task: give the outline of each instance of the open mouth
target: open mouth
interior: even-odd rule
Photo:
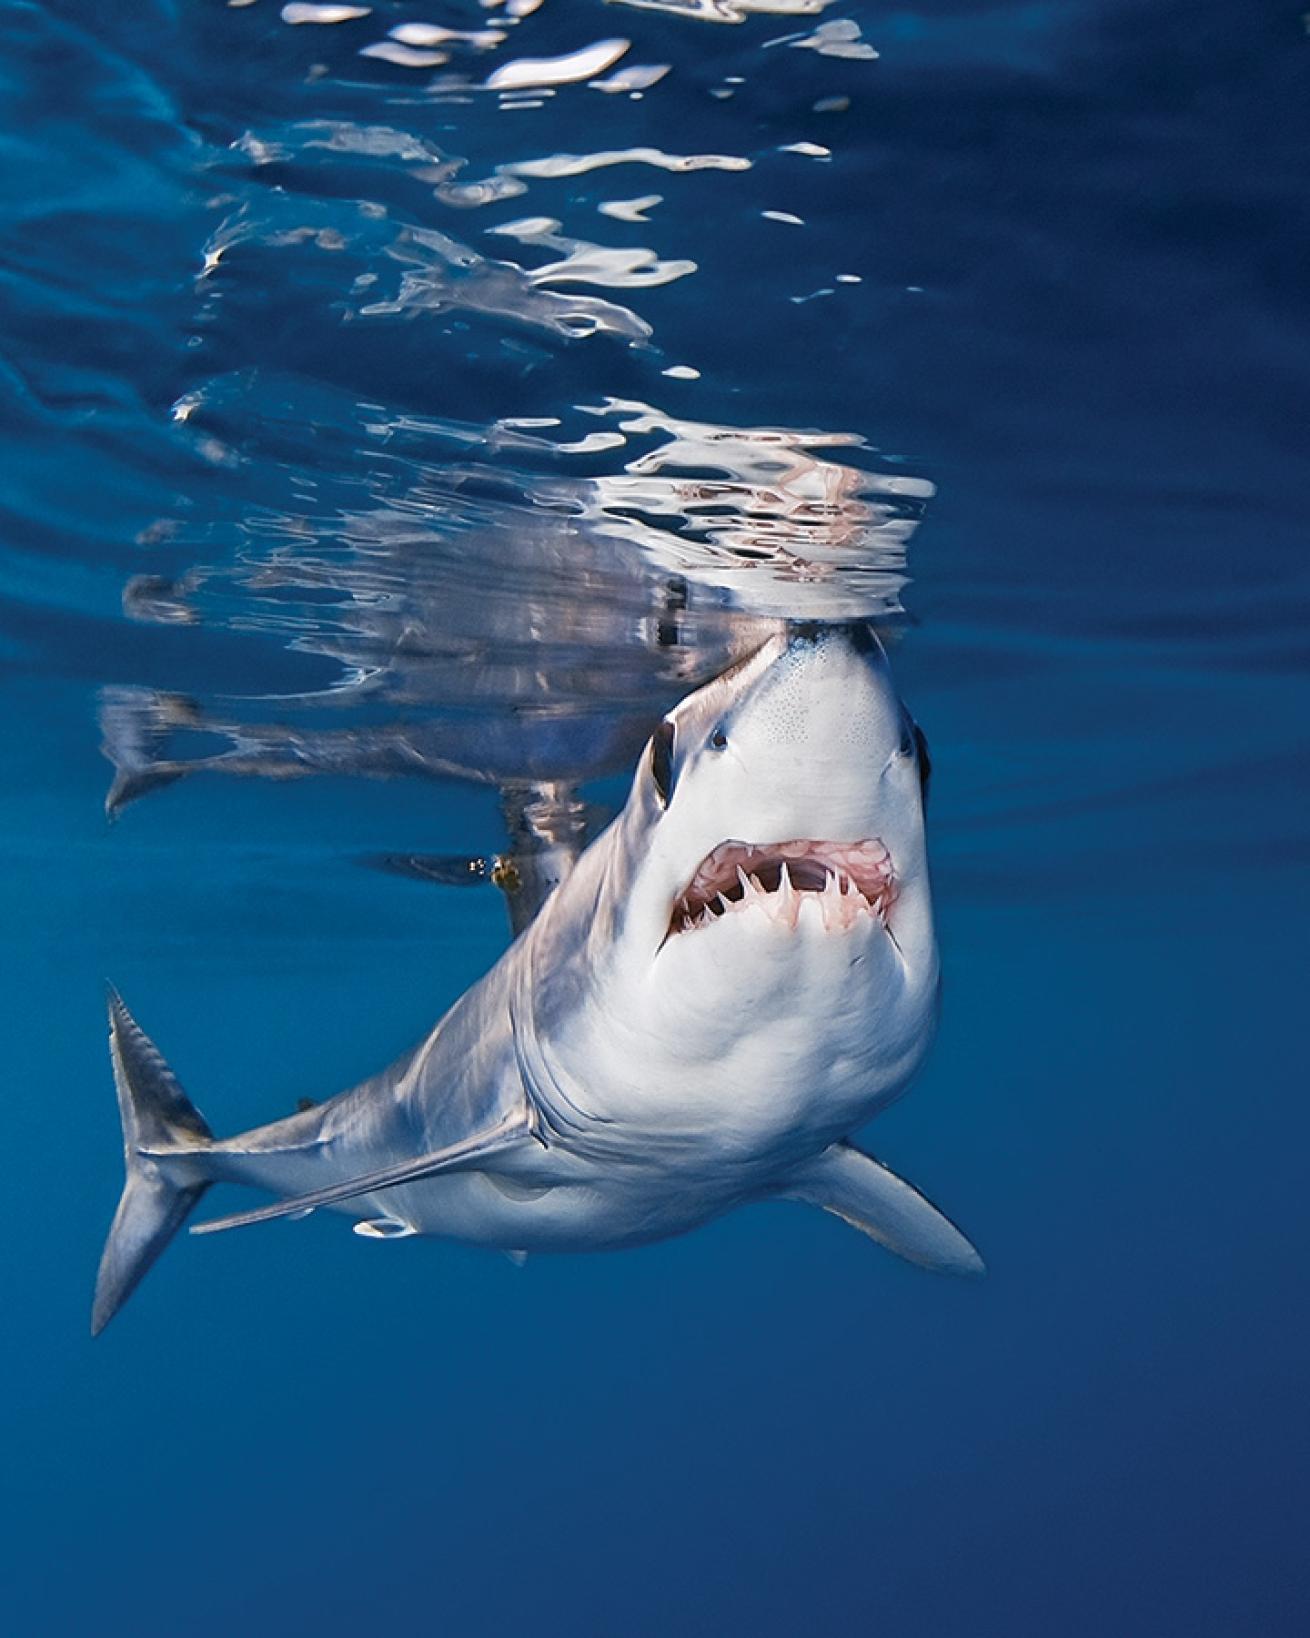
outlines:
[[[670,935],[708,926],[721,917],[756,909],[794,928],[806,898],[818,901],[825,928],[834,932],[854,927],[865,915],[885,925],[897,891],[889,853],[880,841],[875,838],[849,843],[801,839],[761,846],[731,839],[720,844],[706,857],[673,907]]]

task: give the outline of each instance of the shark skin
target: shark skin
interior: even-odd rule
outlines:
[[[128,1179],[101,1266],[92,1330],[103,1328],[209,1184],[240,1183],[276,1196],[275,1203],[195,1226],[199,1234],[323,1208],[347,1214],[363,1234],[447,1236],[513,1253],[618,1248],[684,1232],[743,1203],[777,1196],[799,1199],[833,1212],[907,1259],[948,1273],[981,1273],[982,1261],[964,1236],[918,1192],[845,1139],[903,1091],[922,1061],[934,1031],[940,981],[924,836],[925,745],[897,695],[883,650],[867,625],[805,627],[782,633],[669,712],[641,757],[627,803],[492,970],[461,997],[418,1047],[372,1078],[316,1107],[225,1141],[217,1140],[118,997],[111,997],[111,1051],[123,1120]]]

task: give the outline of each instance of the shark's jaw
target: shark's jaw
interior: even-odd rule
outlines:
[[[825,931],[840,933],[871,922],[886,929],[896,895],[896,879],[887,847],[877,838],[841,842],[799,838],[767,845],[727,839],[705,857],[673,905],[667,936],[698,932],[727,916],[762,915],[774,923],[796,929],[806,900],[818,905]]]

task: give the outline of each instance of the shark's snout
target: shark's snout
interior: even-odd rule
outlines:
[[[789,627],[786,640],[788,650],[801,650],[830,644],[839,647],[844,646],[858,654],[881,653],[881,647],[871,625],[866,621],[856,621],[843,624],[828,624],[817,622],[797,622]]]
[[[867,623],[822,627],[802,626],[791,630],[779,655],[761,676],[754,692],[741,701],[739,736],[754,729],[780,749],[789,747],[808,760],[844,758],[847,767],[856,766],[883,746],[889,750],[899,737],[902,712],[882,646]]]

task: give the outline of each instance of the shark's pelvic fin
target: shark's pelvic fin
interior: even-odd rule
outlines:
[[[131,1294],[209,1185],[197,1160],[211,1142],[212,1134],[154,1045],[129,1014],[119,995],[109,990],[110,1051],[123,1129],[126,1182],[102,1255],[93,1305],[91,1332],[97,1336]]]
[[[985,1274],[984,1261],[968,1239],[925,1197],[881,1163],[848,1143],[840,1142],[795,1169],[780,1191],[784,1196],[814,1204],[839,1217],[906,1260],[935,1271],[968,1276]]]
[[[533,1134],[532,1112],[528,1108],[512,1111],[493,1126],[471,1138],[436,1151],[261,1208],[235,1214],[193,1225],[192,1234],[207,1234],[291,1216],[304,1215],[315,1209],[452,1171],[477,1167],[487,1158],[515,1146]]]
[[[410,1237],[418,1232],[411,1224],[390,1217],[357,1221],[353,1226],[355,1233],[365,1238],[386,1240]],[[307,1211],[298,1215],[308,1215]]]

